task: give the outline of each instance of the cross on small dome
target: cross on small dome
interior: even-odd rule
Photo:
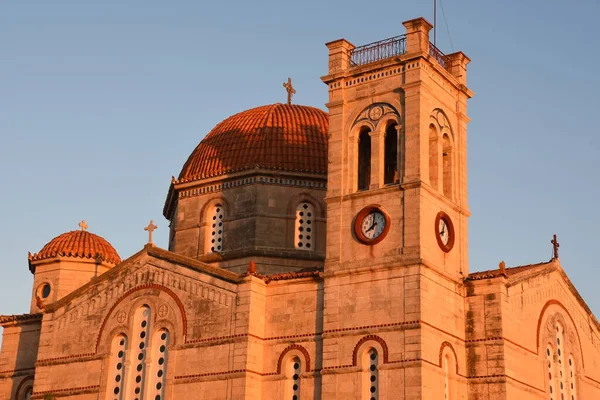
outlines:
[[[88,225],[85,220],[82,220],[78,225],[81,229],[82,231],[86,231],[88,229]]]

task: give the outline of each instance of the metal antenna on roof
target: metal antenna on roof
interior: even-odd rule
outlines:
[[[437,47],[436,40],[437,22],[437,0],[434,0],[434,4],[433,9],[434,14],[433,33],[434,38],[433,39],[433,43],[435,47]]]

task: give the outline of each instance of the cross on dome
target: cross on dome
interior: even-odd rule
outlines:
[[[88,229],[88,225],[85,220],[82,220],[78,225],[81,229],[82,231],[86,231]]]
[[[287,83],[283,83],[283,86],[286,90],[288,95],[288,99],[287,104],[290,104],[291,106],[292,97],[296,92],[292,85],[292,81],[290,77],[288,77],[288,79]]]
[[[158,226],[154,224],[153,220],[150,220],[150,222],[148,226],[143,229],[146,231],[148,231],[149,236],[148,240],[148,244],[152,244],[153,246],[153,241],[152,237],[153,235],[153,231],[157,229],[158,227]]]

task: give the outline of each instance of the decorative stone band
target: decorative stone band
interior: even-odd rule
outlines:
[[[35,363],[36,367],[57,365],[71,363],[81,362],[85,362],[100,359],[104,356],[93,353],[89,353],[85,354],[80,354],[76,355],[59,357],[39,360]]]
[[[217,183],[187,190],[180,190],[178,193],[178,198],[192,197],[209,193],[216,192],[231,188],[244,186],[254,184],[274,184],[279,185],[300,187],[314,189],[326,190],[327,188],[326,182],[322,180],[315,180],[295,178],[275,177],[263,175],[259,176],[247,177],[225,182]]]
[[[345,87],[350,87],[362,84],[366,82],[370,82],[390,76],[400,74],[408,70],[413,69],[420,66],[420,62],[412,62],[406,62],[403,66],[399,66],[394,63],[393,66],[373,73],[369,73],[371,72],[361,74],[346,78],[345,81]],[[335,89],[340,86],[340,82],[328,84],[330,89]]]
[[[310,278],[322,278],[322,270],[318,269],[317,270],[303,271],[295,271],[283,273],[272,275],[263,275],[259,273],[255,272],[246,272],[246,276],[254,276],[265,281],[268,285],[269,282],[295,279]]]

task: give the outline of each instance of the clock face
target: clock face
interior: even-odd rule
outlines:
[[[364,236],[368,239],[374,239],[378,237],[383,233],[386,226],[386,222],[385,217],[382,212],[378,210],[374,210],[363,217],[361,226],[361,230]]]
[[[452,222],[450,218],[447,214],[443,212],[439,212],[436,217],[435,223],[436,235],[437,242],[441,249],[445,252],[449,252],[453,248],[455,237],[454,230]]]
[[[378,243],[385,238],[390,227],[390,221],[389,216],[376,205],[372,205],[364,208],[357,215],[354,222],[354,233],[357,239],[363,244],[372,245]]]
[[[439,222],[439,228],[438,226],[439,231],[439,235],[442,242],[445,246],[447,246],[449,242],[450,237],[449,232],[449,227],[447,221],[444,219],[440,219]]]

